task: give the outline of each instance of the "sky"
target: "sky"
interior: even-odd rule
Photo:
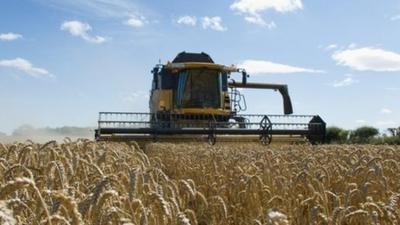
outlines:
[[[295,114],[319,114],[328,124],[351,129],[365,125],[371,125],[381,129],[400,126],[400,0],[346,0],[324,1],[284,0],[205,0],[201,1],[187,0],[155,1],[131,0],[1,0],[0,5],[0,132],[9,134],[20,126],[49,127],[72,126],[95,127],[99,111],[122,111],[133,112],[148,111],[148,94],[151,87],[151,70],[156,63],[171,61],[180,51],[209,53],[216,63],[229,65],[234,64],[249,71],[251,82],[281,83],[288,84]],[[249,113],[275,114],[283,113],[281,96],[276,92],[268,90],[242,90],[246,97]]]

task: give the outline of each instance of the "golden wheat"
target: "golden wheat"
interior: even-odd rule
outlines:
[[[400,148],[393,146],[348,146],[344,145],[316,146],[301,145],[297,146],[261,146],[257,144],[229,144],[211,147],[203,144],[149,144],[143,149],[136,143],[117,143],[95,142],[83,139],[74,142],[67,138],[63,144],[51,141],[41,145],[28,140],[24,143],[0,144],[0,224],[110,224],[173,225],[177,224],[206,225],[246,225],[250,224],[265,225],[282,225],[327,224],[331,225],[370,224],[390,225],[400,223]]]

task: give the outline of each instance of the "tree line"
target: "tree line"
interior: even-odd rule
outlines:
[[[348,130],[333,126],[327,128],[326,139],[326,143],[337,144],[383,144],[400,145],[400,127],[396,128],[391,128],[387,129],[387,133],[380,133],[378,129],[370,126],[366,126],[360,127],[354,130]]]

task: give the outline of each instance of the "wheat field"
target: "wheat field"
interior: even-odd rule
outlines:
[[[135,142],[128,144],[99,142],[84,140],[73,141],[66,139],[63,143],[49,142],[45,144],[29,142],[10,144],[0,144],[0,224],[92,224],[161,225],[165,224],[200,225],[250,225],[357,224],[400,224],[399,198],[400,194],[400,147],[386,146],[357,146],[343,145],[311,146],[307,145],[289,146],[262,146],[258,144],[229,144],[213,146],[199,143],[187,144],[150,144],[141,149]]]

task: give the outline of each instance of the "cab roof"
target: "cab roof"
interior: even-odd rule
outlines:
[[[190,62],[195,63],[195,62],[200,63],[214,63],[214,62],[211,57],[207,54],[203,52],[199,53],[188,53],[184,51],[184,52],[179,53],[172,62],[173,63],[186,63]]]
[[[177,71],[187,69],[192,69],[203,68],[220,70],[228,72],[235,72],[238,70],[235,66],[231,65],[232,66],[227,66],[219,64],[215,64],[213,60],[208,54],[203,52],[199,53],[189,53],[184,51],[184,52],[179,53],[172,62],[168,62],[164,67],[164,68]]]

